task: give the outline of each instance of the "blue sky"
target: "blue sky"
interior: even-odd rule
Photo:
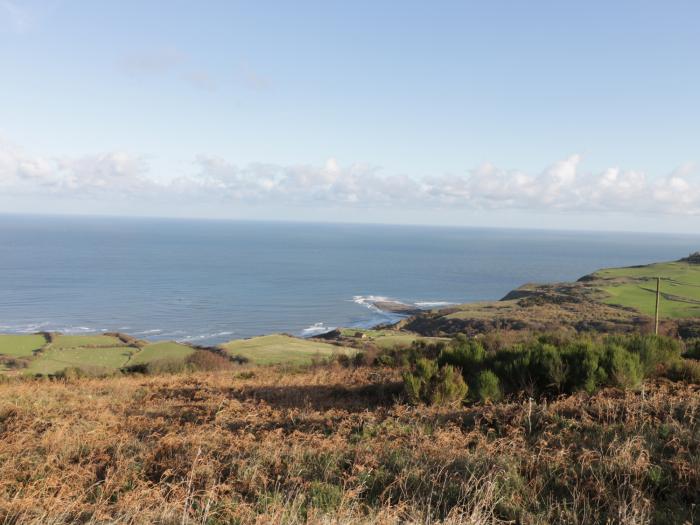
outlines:
[[[427,223],[506,226],[696,231],[700,209],[700,184],[697,177],[700,137],[700,37],[697,30],[700,8],[698,2],[313,2],[103,2],[0,0],[0,211]]]

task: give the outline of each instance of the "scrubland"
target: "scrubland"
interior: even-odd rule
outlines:
[[[99,379],[11,380],[0,386],[0,520],[5,523],[423,523],[697,523],[700,500],[700,388],[682,381],[649,379],[638,389],[603,389],[592,395],[584,392],[535,400],[516,395],[499,402],[446,406],[408,405],[399,369],[374,366],[343,367],[336,363],[308,368],[261,368],[151,376],[134,375]]]

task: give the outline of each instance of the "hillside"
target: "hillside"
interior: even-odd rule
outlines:
[[[679,261],[623,268],[604,269],[594,273],[590,283],[605,294],[602,298],[605,303],[634,309],[648,315],[654,315],[656,288],[656,279],[660,277],[660,315],[666,318],[700,318],[700,264],[690,262],[692,258]]]
[[[4,523],[352,523],[446,522],[475,524],[502,523],[690,523],[700,490],[698,452],[700,389],[680,383],[650,382],[643,392],[603,391],[595,395],[581,394],[547,403],[519,401],[445,409],[407,406],[403,401],[397,372],[373,368],[345,369],[330,366],[292,375],[265,368],[244,377],[224,372],[204,374],[11,384],[0,385],[0,519]]]
[[[563,328],[579,331],[618,332],[649,331],[653,325],[657,276],[661,278],[660,316],[664,333],[677,333],[686,337],[700,335],[700,264],[694,263],[692,257],[679,261],[621,268],[603,269],[583,277],[576,282],[545,284],[527,284],[509,293],[501,300],[463,304],[419,314],[401,322],[398,327],[428,336],[451,335],[457,333],[474,334],[497,330],[522,330],[545,331]]]

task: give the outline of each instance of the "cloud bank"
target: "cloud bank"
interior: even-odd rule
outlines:
[[[155,177],[146,157],[122,152],[112,152],[75,158],[61,158],[32,155],[6,142],[0,142],[0,191],[6,194],[51,194],[57,197],[88,197],[92,199],[109,199],[119,196],[131,199],[155,199],[166,204],[170,200],[212,203],[355,207],[360,208],[402,208],[407,206],[428,209],[502,209],[552,211],[654,213],[673,215],[700,215],[700,183],[692,165],[684,165],[662,177],[651,177],[643,172],[612,167],[596,174],[583,170],[581,156],[574,155],[554,163],[539,173],[531,174],[516,170],[505,170],[488,163],[459,175],[427,176],[419,178],[389,174],[378,167],[364,164],[340,165],[331,158],[323,166],[305,165],[286,166],[260,163],[240,166],[218,157],[202,155],[193,160],[191,174],[174,178]]]

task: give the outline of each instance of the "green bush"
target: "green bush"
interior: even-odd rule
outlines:
[[[564,361],[561,351],[551,344],[537,341],[524,345],[519,345],[497,352],[493,358],[491,368],[511,391],[524,391],[531,395],[536,395],[548,392],[559,393],[564,389],[567,381],[568,364]]]
[[[474,385],[473,397],[483,402],[488,401],[499,401],[502,397],[502,393],[499,379],[493,371],[489,370],[482,370],[476,377]]]
[[[683,357],[693,359],[700,360],[700,339],[696,338],[686,342],[686,349],[684,353],[683,352]]]
[[[377,366],[392,367],[396,366],[396,360],[395,356],[391,353],[387,351],[377,356],[375,363]]]
[[[681,346],[677,340],[667,337],[652,335],[635,335],[623,337],[619,336],[609,338],[610,341],[618,343],[629,351],[638,355],[644,371],[644,374],[648,376],[658,372],[660,367],[667,367],[677,360],[681,357]]]
[[[607,347],[601,363],[605,371],[608,385],[624,388],[636,387],[642,382],[644,375],[639,355],[629,352],[619,344],[610,344]]]
[[[607,375],[605,371],[600,365],[601,360],[603,356],[603,349],[601,345],[596,344],[590,340],[576,341],[564,348],[562,357],[567,365],[567,372],[565,388],[566,392],[572,392],[584,390],[590,393],[594,392],[600,385],[606,381]]]
[[[430,403],[436,405],[450,405],[459,403],[464,400],[467,394],[468,388],[459,370],[450,365],[446,365],[441,367],[436,376],[430,392]]]
[[[409,400],[413,404],[425,403],[439,405],[447,405],[459,403],[465,398],[468,388],[460,372],[450,365],[439,367],[436,362],[425,358],[419,358],[412,371],[404,373],[404,387]]]
[[[681,345],[673,338],[658,336],[626,335],[608,336],[555,334],[533,337],[526,341],[486,352],[480,341],[462,335],[455,337],[451,343],[440,352],[436,364],[431,360],[416,358],[413,373],[407,375],[405,380],[406,390],[412,402],[442,402],[435,389],[437,372],[450,375],[460,369],[473,399],[499,399],[503,394],[522,392],[535,396],[574,392],[582,390],[592,393],[604,386],[635,388],[648,376],[663,373],[692,380],[695,373],[690,364],[678,365],[681,353]],[[688,346],[690,355],[695,355],[696,341]],[[454,377],[439,379],[453,385]],[[449,372],[441,372],[447,365],[455,368]],[[453,394],[446,391],[449,398]]]
[[[460,369],[463,373],[468,375],[477,372],[481,367],[486,357],[486,353],[483,346],[479,341],[472,339],[467,339],[462,333],[455,338],[450,346],[443,348],[438,358],[438,362],[440,366],[451,365]]]
[[[531,351],[530,365],[531,375],[535,377],[537,385],[540,391],[545,391],[552,390],[560,393],[567,380],[567,367],[558,348],[549,343],[538,343]]]
[[[414,404],[418,404],[429,401],[428,393],[434,376],[437,372],[437,364],[433,361],[423,358],[421,358],[416,361],[413,371],[404,373],[404,384],[405,390],[410,402]]]

